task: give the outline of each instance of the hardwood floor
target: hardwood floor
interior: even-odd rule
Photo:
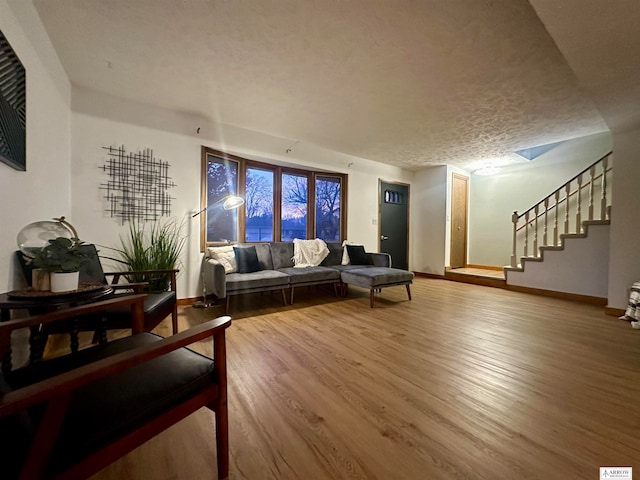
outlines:
[[[329,290],[296,291],[296,305],[283,308],[279,296],[245,296],[232,299],[231,314],[234,320],[227,336],[231,465],[231,479],[598,479],[599,466],[640,466],[640,333],[627,323],[605,315],[600,307],[475,285],[418,277],[412,287],[413,301],[408,301],[404,287],[383,289],[374,309],[368,307],[368,291],[351,287],[348,299],[333,299]],[[214,416],[204,408],[99,473],[94,479],[215,479]],[[201,310],[183,306],[180,311],[180,330],[221,314],[221,308]],[[170,323],[167,319],[158,328],[158,333],[170,334]],[[197,344],[199,351],[211,355],[210,344]]]

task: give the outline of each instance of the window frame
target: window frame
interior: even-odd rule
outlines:
[[[282,241],[282,175],[287,174],[303,176],[307,178],[307,216],[306,235],[308,239],[316,238],[316,217],[315,213],[316,203],[316,185],[317,177],[334,177],[340,179],[340,243],[347,238],[347,198],[348,174],[336,172],[307,169],[288,165],[280,165],[248,159],[204,146],[202,146],[201,163],[201,187],[200,208],[207,208],[208,166],[208,155],[224,160],[236,162],[238,166],[237,187],[237,194],[246,199],[246,169],[251,168],[273,171],[274,175],[273,202],[273,242]],[[265,243],[263,242],[246,242],[246,206],[238,209],[237,216],[238,220],[237,243]],[[200,249],[202,253],[208,246],[225,245],[225,242],[207,242],[206,213],[200,217]]]

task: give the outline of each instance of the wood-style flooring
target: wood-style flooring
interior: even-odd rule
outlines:
[[[347,479],[541,479],[598,479],[600,466],[632,466],[640,473],[640,330],[633,330],[628,323],[604,314],[601,307],[439,279],[417,278],[412,286],[413,300],[408,302],[404,287],[384,289],[371,310],[366,290],[351,288],[347,299],[334,299],[329,289],[298,289],[294,306],[282,307],[280,295],[250,295],[231,299],[233,323],[227,334],[231,458],[230,479],[324,480]],[[204,408],[97,474],[94,479],[215,479],[214,416]],[[180,309],[180,330],[221,314],[219,307],[202,310],[186,307]],[[158,327],[159,334],[171,333],[168,319]],[[211,355],[210,344],[197,344],[195,349]]]

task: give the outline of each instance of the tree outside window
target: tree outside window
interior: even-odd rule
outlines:
[[[324,240],[328,242],[336,242],[340,241],[341,233],[341,217],[341,179],[338,177],[318,176],[316,179],[316,189],[315,193],[316,197],[316,237]]]
[[[281,241],[291,241],[295,238],[302,239],[307,239],[308,177],[304,175],[282,173],[282,198],[281,221]]]
[[[247,168],[246,173],[245,202],[246,220],[245,241],[250,242],[273,241],[273,224],[274,175],[273,171],[255,168]]]
[[[207,154],[207,203],[209,207],[206,212],[206,242],[236,242],[238,237],[238,219],[237,210],[223,210],[221,201],[230,194],[237,194],[238,171],[239,163]]]

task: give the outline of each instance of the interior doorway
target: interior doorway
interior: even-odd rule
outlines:
[[[468,177],[453,172],[452,177],[452,192],[451,196],[452,200],[451,211],[451,230],[450,259],[449,264],[450,268],[464,268],[467,264],[467,227],[468,205]]]
[[[408,269],[409,210],[409,184],[390,182],[379,180],[379,251],[391,255],[393,268]]]

